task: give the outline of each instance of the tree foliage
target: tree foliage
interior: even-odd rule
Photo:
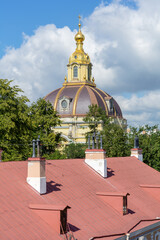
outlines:
[[[105,124],[107,120],[106,116],[105,111],[101,110],[103,109],[96,105],[93,104],[89,106],[89,110],[86,116],[86,117],[83,118],[83,121],[87,122],[90,130],[90,133],[97,133],[98,131],[98,126],[101,122],[101,124]]]
[[[146,126],[138,127],[140,128],[135,128],[131,127],[130,130],[130,134],[129,132],[128,139],[129,147],[132,148],[133,148],[134,137],[137,136],[139,137],[139,147],[142,148],[143,152],[143,160],[145,163],[159,171],[160,171],[160,131],[156,130],[158,129],[158,125],[152,126],[144,125]]]
[[[11,86],[12,82],[7,80],[0,79],[0,146],[3,150],[3,160],[8,161],[18,160],[22,160],[26,159],[31,156],[32,144],[32,139],[35,138],[36,140],[39,135],[44,146],[43,151],[44,154],[54,152],[56,147],[60,140],[59,134],[55,134],[52,129],[51,126],[53,127],[60,123],[59,117],[57,116],[55,111],[54,111],[51,103],[47,102],[43,99],[38,99],[37,102],[32,103],[31,106],[28,105],[29,101],[26,96],[20,95],[24,92],[17,86]]]
[[[60,120],[56,112],[53,108],[52,104],[49,102],[47,102],[43,99],[41,98],[37,100],[37,102],[32,103],[31,107],[30,108],[30,115],[32,126],[32,130],[33,134],[32,135],[34,139],[37,139],[38,137],[39,136],[43,145],[42,150],[42,154],[50,154],[54,152],[56,148],[60,141],[60,134],[55,134],[53,130],[53,127],[60,124]]]
[[[104,126],[103,131],[102,129],[103,141],[103,147],[106,151],[106,155],[109,157],[120,157],[129,155],[130,153],[129,147],[127,141],[127,134],[123,128],[116,124],[115,123],[107,122]]]
[[[30,132],[29,133],[30,129],[29,127],[30,125],[30,121],[29,117],[28,112],[29,109],[27,104],[26,103],[30,101],[24,96],[19,96],[19,93],[23,93],[23,91],[17,86],[11,86],[12,81],[11,81],[0,79],[0,147],[4,150],[3,155],[6,160],[19,160],[28,153],[28,149],[26,147],[29,140]]]
[[[70,144],[66,146],[65,146],[64,150],[64,154],[66,157],[67,158],[71,159],[80,158],[84,158],[85,156],[86,145],[85,144],[77,143],[72,143]]]

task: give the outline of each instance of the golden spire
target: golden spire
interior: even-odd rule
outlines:
[[[76,42],[77,46],[78,51],[79,50],[83,50],[83,42],[85,39],[85,38],[81,31],[81,25],[80,21],[81,17],[79,15],[79,22],[78,27],[79,25],[79,30],[77,34],[75,35],[75,39],[77,43]]]

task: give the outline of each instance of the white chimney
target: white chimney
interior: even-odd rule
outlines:
[[[45,166],[45,160],[44,158],[36,157],[31,157],[33,158],[28,158],[28,168],[27,183],[30,185],[37,191],[41,194],[45,194],[46,192],[46,183]]]
[[[85,163],[86,163],[104,178],[107,177],[107,167],[106,154],[105,150],[101,149],[86,149],[85,154]]]

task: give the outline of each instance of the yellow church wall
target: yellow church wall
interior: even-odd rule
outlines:
[[[73,117],[69,118],[61,118],[62,121],[61,126],[56,126],[54,129],[55,132],[57,133],[61,133],[62,135],[62,137],[67,138],[65,139],[69,138],[71,142],[80,143],[86,143],[86,136],[85,138],[86,133],[90,131],[88,124],[84,122],[82,117]],[[102,126],[101,122],[98,126],[98,130],[99,132],[102,131]]]
[[[73,117],[69,118],[61,118],[62,124],[61,122],[61,126],[56,126],[53,130],[57,133],[62,133],[62,137],[64,137],[68,138],[71,142],[80,143],[86,143],[86,139],[85,137],[86,133],[90,131],[88,124],[83,121],[83,117]],[[110,118],[111,122],[113,122],[119,125],[125,129],[126,129],[127,125],[127,123],[125,119],[114,118]],[[100,132],[101,132],[103,128],[101,123],[100,123],[97,130]]]

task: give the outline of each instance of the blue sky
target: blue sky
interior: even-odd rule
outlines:
[[[105,1],[97,0],[83,0],[79,1],[67,0],[25,0],[1,0],[0,29],[0,68],[1,78],[14,79],[13,83],[18,85],[24,90],[24,94],[32,101],[36,100],[39,97],[43,97],[51,91],[62,86],[67,70],[66,66],[68,62],[69,57],[75,48],[74,36],[78,27],[78,15],[82,15],[82,30],[85,35],[84,49],[89,55],[93,64],[93,75],[98,86],[111,95],[115,97],[121,108],[124,116],[130,124],[136,126],[146,124],[159,124],[160,114],[160,70],[159,66],[160,52],[160,47],[159,43],[160,35],[160,0],[112,0]]]
[[[66,26],[69,26],[71,30],[76,29],[77,27],[78,17],[79,13],[82,17],[88,17],[93,11],[95,7],[101,4],[101,0],[83,0],[79,1],[71,0],[1,0],[1,4],[0,25],[0,53],[1,57],[5,52],[5,48],[9,46],[19,47],[22,42],[22,32],[28,35],[32,35],[34,30],[38,28],[39,26],[53,23],[59,28]]]

